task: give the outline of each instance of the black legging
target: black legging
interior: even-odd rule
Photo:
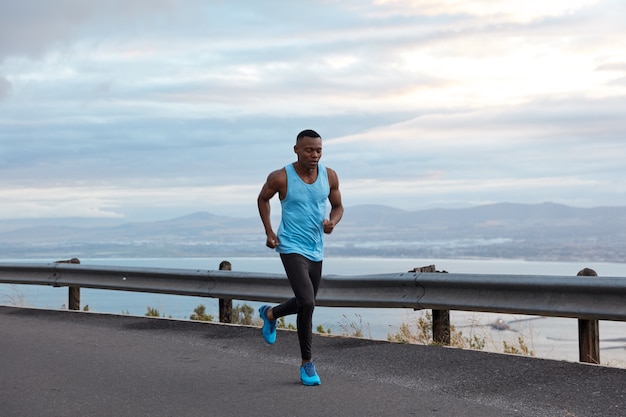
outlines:
[[[321,281],[322,267],[322,261],[314,262],[299,254],[281,254],[280,256],[289,281],[295,296],[283,303],[273,308],[273,314],[276,319],[285,316],[293,314],[297,314],[297,329],[302,358],[304,360],[311,360],[312,356],[311,348],[312,342],[312,318],[315,305],[315,298]]]

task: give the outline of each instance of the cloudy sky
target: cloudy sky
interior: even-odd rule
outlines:
[[[0,0],[0,215],[1,219],[80,216],[143,220],[164,219],[199,211],[238,216],[256,217],[256,196],[268,173],[294,160],[293,146],[299,130],[315,128],[324,139],[324,162],[338,172],[345,205],[384,204],[410,210],[438,207],[463,207],[496,202],[539,203],[549,201],[581,207],[626,205],[626,0],[339,0],[315,1],[121,0]]]

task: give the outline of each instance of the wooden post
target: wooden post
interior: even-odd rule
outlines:
[[[433,342],[440,345],[449,346],[451,342],[450,321],[450,310],[432,310],[432,324]],[[408,272],[431,273],[447,273],[447,271],[437,271],[435,265],[431,265],[422,267],[416,268]]]
[[[441,345],[449,346],[451,342],[450,327],[450,310],[432,310],[433,330],[433,339],[434,343]]]
[[[579,319],[578,322],[579,348],[579,361],[582,362],[598,364],[600,363],[599,331],[599,324],[598,320],[593,320]],[[577,276],[581,276],[585,277],[598,275],[593,269],[585,268],[578,272]]]
[[[80,287],[76,287],[70,286],[68,296],[68,310],[80,310]],[[80,264],[80,260],[77,258],[70,258],[72,259],[55,261],[55,263],[63,263],[76,264]]]
[[[69,298],[68,309],[71,310],[76,310],[76,311],[80,310],[80,287],[69,286]]]
[[[225,299],[219,298],[219,321],[222,323],[232,323],[232,299]],[[231,263],[227,261],[222,261],[219,266],[219,270],[226,270],[231,271],[232,267]]]

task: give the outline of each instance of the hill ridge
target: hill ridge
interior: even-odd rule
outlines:
[[[342,221],[334,233],[326,238],[326,255],[353,256],[470,257],[554,260],[588,260],[626,262],[626,256],[621,250],[626,244],[626,206],[579,208],[556,203],[525,204],[504,202],[464,208],[435,208],[410,211],[380,204],[371,204],[347,207]],[[211,255],[252,256],[268,255],[264,234],[260,219],[224,216],[205,211],[199,211],[165,220],[116,223],[108,219],[102,223],[71,219],[61,219],[14,223],[8,220],[0,220],[0,248],[6,257],[81,257],[207,256]]]

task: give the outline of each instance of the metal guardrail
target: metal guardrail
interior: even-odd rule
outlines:
[[[618,277],[531,276],[527,275],[481,275],[459,274],[421,274],[417,280],[419,284],[424,287],[424,295],[418,302],[423,308],[511,313],[558,317],[566,317],[605,320],[626,321],[626,278]]]
[[[626,277],[594,277],[466,274],[417,272],[402,273],[347,276],[325,275],[319,290],[316,305],[330,307],[393,308],[433,309],[434,331],[448,336],[439,339],[449,343],[449,314],[441,316],[437,313],[453,310],[523,314],[545,316],[578,318],[580,322],[603,320],[626,321]],[[99,266],[64,263],[34,264],[18,263],[0,263],[0,283],[44,285],[70,288],[70,302],[72,297],[72,289],[87,288],[171,294],[254,301],[281,302],[293,295],[285,275],[229,271]]]
[[[560,276],[499,275],[409,272],[401,273],[348,276],[325,275],[315,303],[320,306],[336,307],[401,308],[453,310],[508,313],[606,320],[626,321],[626,277],[596,277],[584,279],[580,277]],[[285,275],[277,274],[206,270],[101,266],[59,263],[38,264],[0,263],[0,283],[47,285],[58,287],[78,287],[140,292],[161,293],[254,301],[280,302],[293,296]]]

